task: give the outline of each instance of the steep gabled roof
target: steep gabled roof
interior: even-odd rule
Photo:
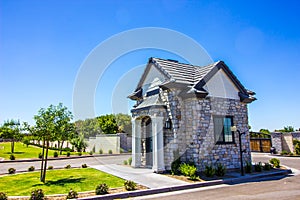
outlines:
[[[214,63],[210,65],[202,67],[188,64],[180,63],[178,61],[172,60],[168,60],[157,58],[152,58],[150,61],[155,64],[155,66],[159,68],[167,74],[165,75],[169,77],[174,81],[179,83],[188,84],[194,84],[198,81],[204,76],[214,67],[216,63]]]
[[[222,68],[225,73],[230,79],[239,91],[239,95],[242,102],[249,103],[257,99],[252,96],[256,94],[251,91],[245,89],[245,88],[229,68],[223,61],[218,61],[206,66],[197,66],[189,64],[181,63],[175,60],[156,58],[150,58],[148,62],[147,66],[139,82],[138,86],[133,94],[129,95],[129,98],[136,100],[142,98],[142,85],[152,65],[154,65],[156,69],[162,73],[166,77],[166,81],[159,86],[164,89],[173,87],[177,87],[186,88],[182,93],[186,92],[186,96],[190,96],[192,93],[203,98],[207,95],[209,91],[207,91],[203,88],[208,81]]]

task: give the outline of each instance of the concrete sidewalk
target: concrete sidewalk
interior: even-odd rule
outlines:
[[[129,166],[124,166],[115,164],[112,164],[108,165],[103,165],[89,166],[91,167],[116,176],[126,180],[131,180],[137,183],[145,186],[151,189],[153,189],[165,187],[171,187],[175,186],[186,185],[187,183],[183,181],[182,181],[162,175],[154,173],[151,169],[139,168],[133,168]]]
[[[207,181],[196,183],[189,183],[185,182],[162,175],[157,174],[153,173],[150,169],[133,168],[119,165],[100,165],[98,166],[90,166],[96,169],[106,172],[125,179],[131,180],[142,185],[149,187],[151,189],[143,190],[131,191],[120,193],[111,194],[94,196],[82,198],[78,198],[81,200],[119,199],[141,196],[170,192],[191,189],[202,187],[220,185],[224,184],[229,185],[257,181],[272,179],[278,177],[282,179],[293,172],[290,170],[279,170],[259,173],[247,174],[241,177],[239,173],[230,173],[234,178],[221,179],[217,180]]]

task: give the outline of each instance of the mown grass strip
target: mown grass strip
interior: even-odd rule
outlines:
[[[122,187],[124,183],[124,180],[109,174],[90,168],[86,168],[84,169],[73,169],[51,170],[47,171],[46,180],[45,184],[39,181],[39,172],[31,172],[20,174],[9,175],[0,177],[0,192],[4,192],[10,196],[29,196],[32,190],[40,188],[44,191],[45,195],[56,194],[67,194],[71,188],[77,192],[90,191],[95,190],[96,186],[101,183],[105,183],[111,188]]]

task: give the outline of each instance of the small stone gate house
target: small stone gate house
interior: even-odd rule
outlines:
[[[244,161],[251,162],[250,145],[250,140],[248,130],[248,116],[247,105],[256,99],[253,92],[246,89],[223,61],[219,61],[207,66],[195,66],[188,64],[184,64],[174,60],[167,60],[156,58],[150,58],[136,89],[128,98],[136,101],[136,104],[132,110],[132,120],[133,124],[132,137],[132,154],[133,158],[132,163],[132,167],[143,167],[152,168],[154,172],[159,172],[171,169],[171,163],[180,156],[181,162],[194,162],[198,169],[202,172],[206,165],[215,165],[217,162],[226,165],[227,169],[239,168],[240,164],[238,133],[231,131],[231,126],[235,126],[242,132],[247,132],[242,137],[242,148],[247,150],[244,154]]]

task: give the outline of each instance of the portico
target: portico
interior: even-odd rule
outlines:
[[[164,117],[158,116],[140,116],[138,117],[134,117],[132,121],[133,130],[132,134],[133,142],[132,154],[133,156],[132,162],[132,166],[137,168],[142,167],[151,168],[155,172],[160,172],[165,170],[164,162],[163,143],[163,123]]]

